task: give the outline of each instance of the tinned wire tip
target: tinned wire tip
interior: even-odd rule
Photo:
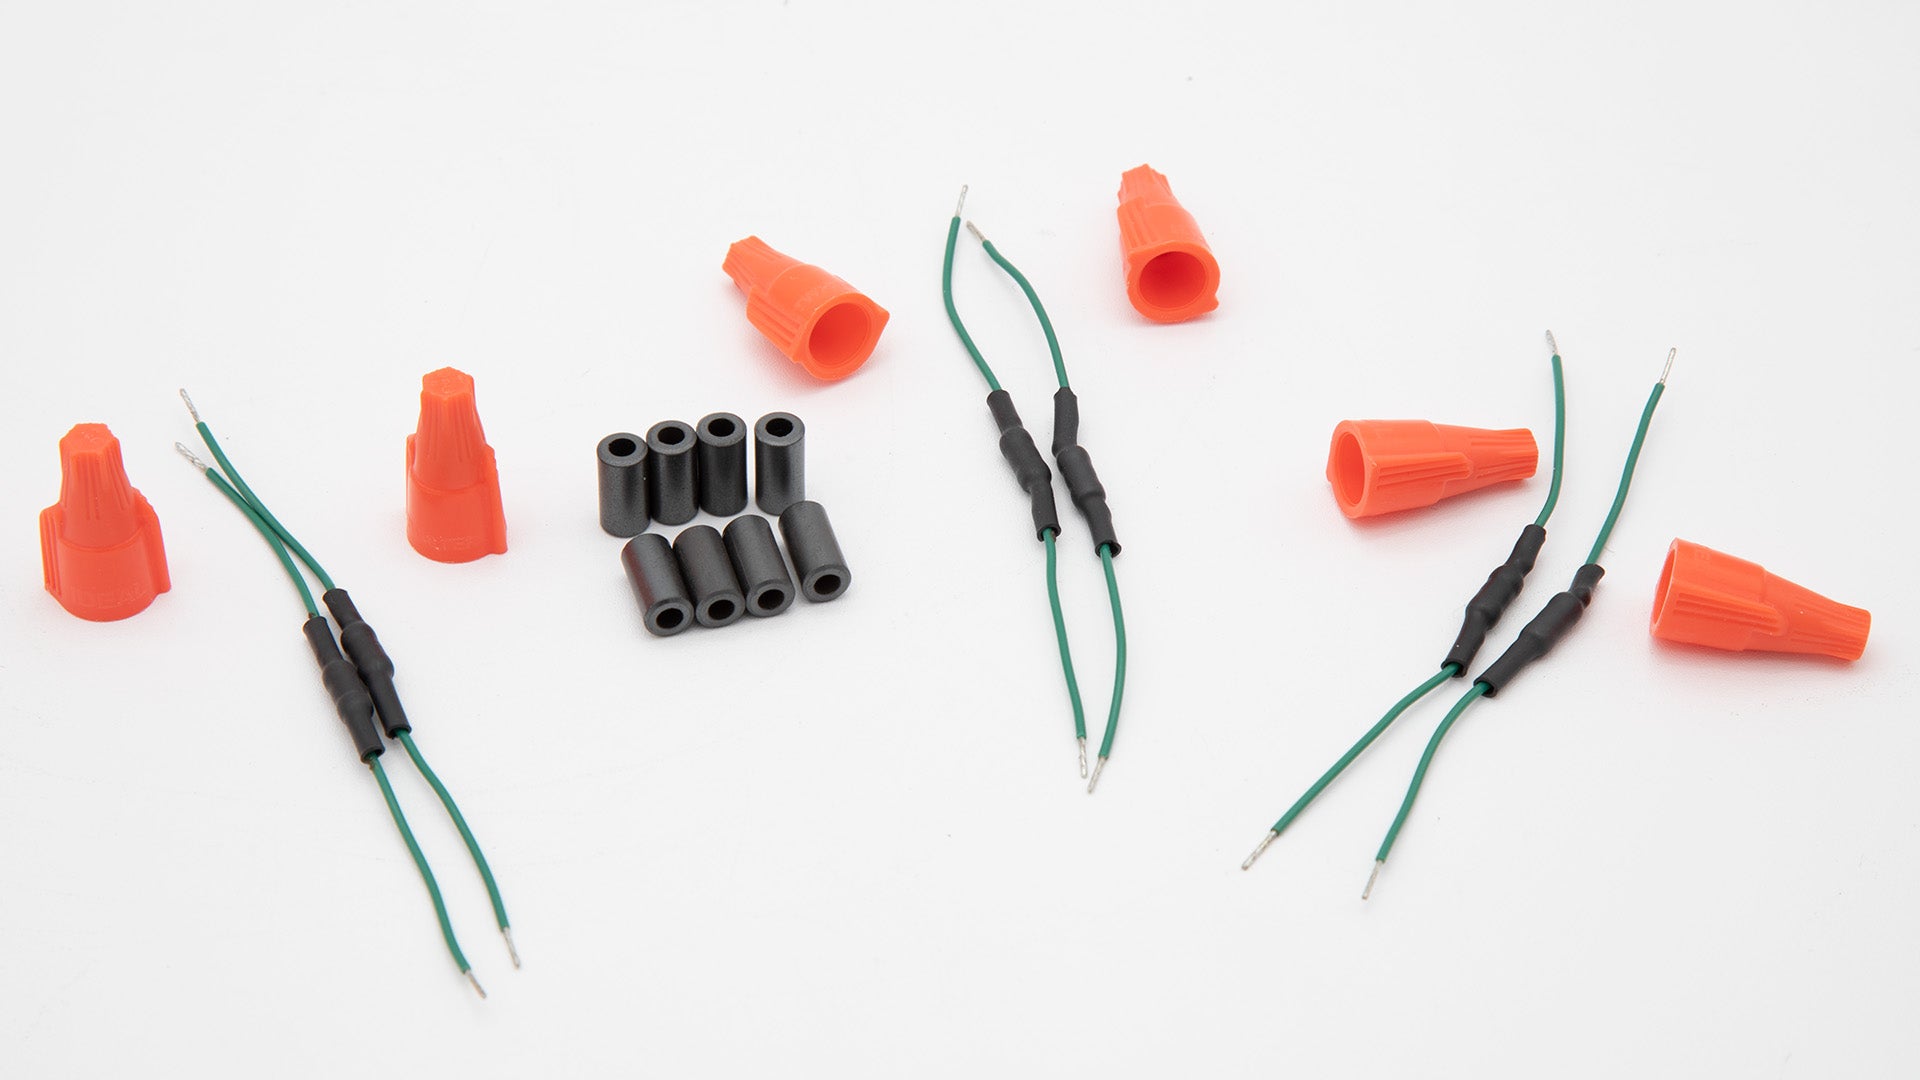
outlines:
[[[1240,868],[1244,871],[1250,869],[1253,864],[1277,838],[1280,833],[1270,829],[1263,838],[1242,863]]]
[[[202,422],[201,417],[197,409],[187,391],[183,388],[179,388],[178,393],[196,424]]]
[[[193,450],[181,442],[176,441],[174,445],[175,450],[194,466],[203,472],[210,471],[211,467],[208,463],[198,457]]]
[[[1376,859],[1368,880],[1361,896],[1362,901],[1369,899],[1372,890],[1384,865],[1384,859]]]
[[[968,230],[977,240],[983,244],[987,243],[987,239],[984,235],[972,221],[969,219],[965,221],[965,225]]]
[[[518,955],[513,936],[510,927],[504,926],[500,930],[506,945],[513,967],[517,970],[521,968],[521,961]]]
[[[1545,332],[1545,338],[1551,353],[1556,356],[1560,354],[1555,337],[1550,329]]]
[[[968,185],[963,184],[959,192],[954,211],[953,217],[958,218],[962,216],[964,204],[968,191]]]
[[[1108,758],[1100,755],[1095,762],[1087,788],[1088,795],[1094,792]]]
[[[470,969],[462,972],[462,973],[474,990],[483,1001],[488,997],[486,992]]]
[[[1659,383],[1664,386],[1667,382],[1669,377],[1677,354],[1677,347],[1671,348],[1670,349]]]
[[[1088,764],[1086,740],[1083,736],[1077,739],[1078,749],[1079,772],[1082,779],[1087,778],[1088,774]]]

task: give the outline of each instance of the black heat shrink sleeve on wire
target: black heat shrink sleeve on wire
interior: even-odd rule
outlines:
[[[1050,531],[1057,536],[1060,532],[1059,518],[1053,490],[1051,473],[1030,433],[1026,430],[1008,393],[997,389],[988,395],[987,404],[1001,433],[999,445],[1021,488],[1028,494],[1036,538],[1042,538]]]
[[[1494,570],[1466,607],[1462,628],[1442,664],[1455,666],[1457,677],[1464,674],[1491,631],[1511,604],[1521,593],[1526,576],[1533,567],[1546,539],[1546,529],[1530,523],[1523,530],[1508,559]]]
[[[322,598],[339,627],[339,643],[353,663],[373,702],[374,708],[388,737],[395,737],[411,728],[394,683],[395,667],[370,625],[362,618],[345,590],[336,588],[325,592]]]
[[[1052,452],[1073,503],[1087,522],[1096,555],[1105,547],[1117,556],[1122,549],[1115,534],[1112,513],[1088,452],[1077,443],[1079,416],[1077,398],[1071,389],[1062,386],[1054,396],[1055,413]]]
[[[379,729],[375,723],[373,699],[350,663],[341,653],[335,642],[332,629],[325,617],[315,615],[304,621],[303,630],[321,672],[323,682],[335,705],[337,714],[353,740],[359,760],[365,762],[382,753],[384,748]]]
[[[1524,668],[1545,656],[1577,623],[1591,601],[1594,590],[1605,571],[1599,564],[1586,564],[1577,571],[1568,590],[1555,595],[1522,630],[1512,645],[1475,682],[1487,686],[1486,696],[1494,696]]]

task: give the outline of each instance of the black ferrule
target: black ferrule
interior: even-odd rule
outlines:
[[[1555,595],[1525,627],[1505,653],[1475,681],[1488,686],[1486,696],[1494,696],[1524,668],[1545,656],[1577,623],[1590,603],[1595,587],[1605,572],[1598,564],[1587,564],[1577,571],[1568,590]]]
[[[1455,678],[1464,675],[1488,635],[1510,605],[1521,593],[1526,576],[1533,567],[1546,538],[1546,529],[1536,524],[1529,524],[1523,530],[1507,561],[1494,570],[1466,607],[1461,630],[1442,664],[1456,667]]]
[[[683,530],[673,542],[672,549],[680,568],[681,576],[692,596],[695,618],[702,626],[717,627],[729,625],[742,617],[745,609],[745,599],[721,534],[709,525],[696,525]]]
[[[724,529],[724,540],[737,578],[745,595],[747,614],[762,617],[778,615],[793,604],[795,585],[770,525],[765,518],[750,514],[735,519]]]
[[[799,417],[787,412],[772,412],[760,418],[754,427],[755,502],[764,513],[777,516],[792,504],[805,498],[805,427]]]
[[[649,519],[649,504],[646,479],[648,456],[647,443],[638,435],[627,432],[617,432],[602,439],[597,448],[600,527],[610,535],[629,538],[646,530]]]
[[[683,422],[669,420],[655,424],[647,434],[647,484],[652,519],[667,525],[685,524],[698,512],[696,438],[693,428]]]
[[[843,594],[850,584],[850,573],[824,508],[817,502],[801,501],[793,504],[779,518],[780,530],[806,598],[813,602],[827,602]]]
[[[350,663],[341,653],[334,639],[332,630],[325,616],[314,615],[304,622],[303,630],[322,675],[323,683],[334,703],[337,715],[353,740],[358,758],[365,763],[380,754],[384,749],[379,729],[375,723],[373,699]]]
[[[1055,412],[1052,451],[1062,478],[1068,489],[1071,500],[1086,520],[1096,555],[1105,547],[1117,556],[1121,550],[1114,528],[1111,511],[1106,500],[1106,493],[1097,476],[1088,451],[1076,443],[1079,418],[1077,398],[1069,388],[1063,387],[1054,394]]]
[[[1028,495],[1036,538],[1043,538],[1049,530],[1057,536],[1060,532],[1059,516],[1051,483],[1051,474],[1031,435],[1025,428],[1009,394],[1002,389],[988,394],[987,404],[1001,433],[999,442],[1000,450],[1012,469],[1018,484]]]
[[[697,458],[698,503],[709,514],[725,517],[737,514],[744,510],[748,501],[746,430],[744,422],[738,415],[719,411],[702,418],[696,426],[698,443]]]
[[[671,636],[687,629],[693,622],[693,606],[670,544],[658,533],[641,533],[622,547],[621,562],[643,614],[643,624],[648,632],[659,637]]]
[[[352,662],[372,699],[375,710],[387,735],[391,738],[412,730],[394,683],[395,666],[379,641],[372,627],[362,618],[345,590],[337,588],[324,592],[322,598],[339,628],[339,642],[346,655]]]

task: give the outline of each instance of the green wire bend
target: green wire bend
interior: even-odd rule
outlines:
[[[498,927],[504,931],[511,928],[499,889],[484,854],[449,791],[425,761],[409,731],[403,730],[396,735],[421,775],[426,779],[444,805],[468,849],[487,890],[495,914]]]
[[[1086,726],[1084,705],[1074,669],[1058,587],[1057,566],[1058,562],[1056,536],[1052,529],[1044,531],[1047,587],[1060,658],[1073,713],[1075,737],[1083,743],[1086,737]]]
[[[1562,359],[1556,350],[1551,359],[1554,390],[1555,414],[1555,430],[1551,479],[1548,493],[1544,504],[1534,523],[1538,527],[1544,528],[1555,509],[1561,491],[1565,444],[1566,405]]]
[[[1111,545],[1102,544],[1100,553],[1108,589],[1115,631],[1116,653],[1114,681],[1107,723],[1097,756],[1103,760],[1109,757],[1116,735],[1126,680],[1127,656],[1127,643],[1124,616],[1115,572]]]
[[[368,764],[377,780],[393,820],[401,835],[430,895],[445,945],[462,974],[470,973],[471,968],[458,943],[440,890],[428,863],[418,844],[397,800],[378,756],[368,759]]]
[[[248,520],[267,542],[300,595],[302,603],[309,617],[318,617],[318,610],[310,589],[294,563],[280,537],[245,498],[224,480],[216,470],[210,467],[203,470],[205,476]]]
[[[1376,854],[1376,863],[1383,863],[1387,858],[1414,805],[1439,745],[1459,717],[1477,700],[1489,691],[1487,684],[1476,682],[1456,703],[1437,727],[1423,752],[1398,811]]]
[[[203,441],[235,488],[240,492],[265,524],[270,527],[283,543],[295,553],[320,582],[323,592],[332,591],[335,587],[331,578],[310,553],[275,517],[237,472],[206,423],[196,419],[196,428]]]
[[[1405,695],[1390,708],[1375,725],[1371,728],[1313,784],[1292,805],[1273,825],[1270,832],[1277,835],[1285,831],[1296,818],[1355,760],[1409,708],[1433,690],[1459,673],[1458,665],[1446,664],[1437,673]]]
[[[1047,341],[1059,386],[1063,388],[1069,388],[1069,381],[1057,336],[1049,317],[1035,290],[1025,276],[997,250],[992,242],[981,237],[983,248],[990,258],[1008,274],[1023,291],[1037,317]]]
[[[942,291],[946,312],[952,326],[969,355],[982,374],[991,391],[999,391],[1001,387],[990,366],[975,344],[963,323],[953,300],[952,277],[958,235],[961,224],[961,217],[956,213],[951,221],[945,247],[942,275]]]
[[[1665,389],[1664,378],[1653,387],[1644,407],[1623,470],[1611,508],[1585,561],[1589,564],[1597,564],[1623,510],[1639,457],[1648,434],[1652,418]]]

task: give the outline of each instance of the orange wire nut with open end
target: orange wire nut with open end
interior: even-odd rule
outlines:
[[[774,250],[754,235],[731,245],[722,267],[747,298],[747,318],[778,350],[819,379],[831,381],[844,378],[860,367],[872,354],[890,313],[840,278]]]
[[[105,424],[85,423],[74,426],[59,442],[63,484],[58,502],[42,511],[39,520],[45,589],[71,614],[92,621],[116,621],[145,611],[158,594],[170,590],[170,578],[157,516],[144,496],[129,484],[118,441]]]
[[[1678,538],[1671,546],[1656,589],[1651,625],[1652,635],[1663,640],[1733,651],[1765,651],[1823,655],[1852,662],[1863,654],[1872,621],[1868,611],[1839,603],[1764,570],[1763,566]]]
[[[406,440],[406,512],[408,541],[421,555],[443,563],[466,562],[507,551],[505,524],[494,451],[486,442],[477,411],[473,378],[448,366],[423,376],[417,431]]]
[[[1220,270],[1193,216],[1175,198],[1166,177],[1145,164],[1123,173],[1117,212],[1130,302],[1142,315],[1156,322],[1170,323],[1186,321],[1216,309]]]
[[[1335,426],[1326,470],[1337,502],[1348,518],[1361,518],[1432,505],[1443,499],[1501,482],[1526,479],[1535,474],[1539,453],[1532,433],[1525,428],[1499,430],[1435,424],[1422,420],[1347,420]]]

